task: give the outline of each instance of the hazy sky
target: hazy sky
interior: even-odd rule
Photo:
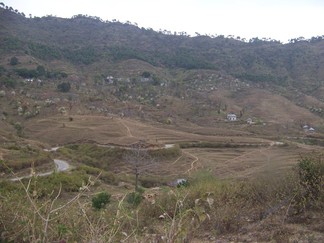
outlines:
[[[133,23],[137,23],[139,27],[152,28],[156,30],[184,31],[191,35],[195,35],[195,31],[201,34],[218,34],[239,36],[243,38],[261,37],[269,37],[285,42],[289,39],[302,36],[308,38],[313,36],[324,35],[324,0],[90,0],[86,1],[82,0],[2,0],[6,6],[10,6],[28,15],[38,16],[53,15],[60,17],[71,17],[77,14],[87,14],[93,16],[97,16],[105,20],[109,20],[116,19],[122,22],[129,21]]]

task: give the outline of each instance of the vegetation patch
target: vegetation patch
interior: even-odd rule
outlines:
[[[54,173],[48,176],[44,177],[33,177],[30,183],[29,191],[36,197],[40,198],[47,197],[55,197],[60,189],[64,192],[78,192],[82,186],[88,182],[89,176],[84,173],[78,172],[73,172],[68,174],[66,173]],[[24,179],[26,185],[28,183],[29,179]]]
[[[92,167],[103,169],[107,171],[111,170],[114,166],[122,161],[123,155],[125,150],[121,148],[114,148],[102,147],[92,144],[71,144],[73,145],[68,145],[58,150],[62,155],[66,156],[72,160],[76,161],[89,166]]]
[[[35,149],[29,146],[23,147],[22,147],[15,145],[11,145],[7,148],[10,149],[6,154],[3,161],[0,165],[0,172],[8,173],[12,171],[16,172],[23,169],[35,167],[46,164],[50,163],[53,161],[49,153],[43,151],[38,149]]]
[[[81,171],[87,173],[85,174],[96,176],[94,177],[99,177],[99,179],[105,183],[110,184],[117,185],[118,183],[118,179],[115,175],[114,173],[110,172],[97,168],[85,165],[82,165],[76,168],[77,171]]]
[[[105,207],[105,205],[109,203],[110,201],[110,199],[111,195],[106,192],[101,192],[97,194],[92,198],[92,207],[95,209],[99,210]]]
[[[303,211],[307,207],[318,207],[323,208],[324,196],[324,162],[323,155],[315,155],[304,157],[299,160],[297,167],[300,185],[298,193],[296,197],[296,203]]]
[[[126,200],[129,204],[135,207],[139,205],[141,203],[142,199],[142,193],[137,191],[138,192],[132,192],[127,195]]]

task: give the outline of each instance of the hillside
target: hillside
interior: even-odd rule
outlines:
[[[233,85],[246,87],[245,81],[249,86],[268,90],[272,93],[276,93],[290,100],[292,104],[308,109],[316,115],[323,116],[323,98],[324,62],[323,58],[324,42],[320,36],[309,40],[295,40],[288,44],[282,44],[273,40],[260,40],[256,38],[246,42],[221,36],[215,37],[202,36],[190,37],[184,34],[180,35],[165,34],[148,29],[141,29],[129,23],[105,22],[97,18],[78,15],[70,19],[65,19],[53,17],[27,18],[9,10],[0,8],[0,27],[2,78],[2,83],[7,82],[4,76],[14,75],[15,79],[37,76],[47,79],[63,79],[72,82],[86,83],[89,87],[94,88],[93,84],[99,85],[107,83],[106,77],[111,76],[120,80],[136,82],[146,80],[157,86],[167,85],[175,91],[172,95],[183,96],[179,91],[198,94],[199,86],[206,91],[210,88],[227,85],[226,89],[235,89]],[[40,65],[45,68],[47,74],[38,75],[32,72],[22,73],[21,68],[35,68]],[[15,56],[19,59],[19,64],[15,66],[8,65],[10,58]],[[163,88],[153,87],[152,94],[163,93]],[[118,99],[126,99],[118,91]],[[313,99],[304,99],[305,95]],[[235,99],[235,94],[231,96]]]
[[[68,19],[51,16],[28,18],[22,13],[0,3],[0,242],[152,242],[322,242],[324,238],[323,206],[324,86],[324,35],[309,39],[297,38],[285,44],[278,41],[254,38],[248,41],[237,38],[220,36],[189,36],[185,33],[173,33],[141,28],[128,22],[104,21],[97,17],[78,15]],[[68,167],[60,171],[57,160],[62,161]],[[230,121],[226,116],[231,113],[237,116],[235,121]]]
[[[225,71],[229,74],[253,81],[260,82],[275,82],[282,85],[305,82],[309,85],[317,85],[312,83],[323,79],[323,55],[324,45],[321,37],[315,37],[310,40],[293,40],[288,44],[284,45],[274,40],[262,40],[255,38],[246,43],[242,41],[221,36],[212,38],[207,36],[190,37],[186,35],[173,35],[137,27],[128,23],[124,23],[103,21],[98,18],[78,15],[70,19],[65,19],[53,17],[44,17],[26,18],[8,10],[1,9],[1,27],[2,52],[5,53],[14,50],[29,54],[44,61],[53,60],[65,60],[77,64],[89,64],[99,61],[114,62],[122,60],[133,59],[142,60],[156,66],[175,68],[195,69],[200,68]]]

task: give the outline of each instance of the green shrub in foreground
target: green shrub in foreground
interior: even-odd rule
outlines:
[[[142,193],[138,192],[131,192],[133,193],[129,193],[126,198],[126,201],[130,204],[134,206],[138,206],[141,203],[142,199]]]
[[[307,157],[303,158],[299,161],[297,169],[298,169],[299,181],[301,186],[304,191],[304,196],[307,201],[313,200],[313,201],[318,199],[323,191],[322,191],[324,179],[324,161],[321,155],[317,157]]]
[[[111,195],[106,192],[101,192],[99,193],[92,198],[92,207],[99,210],[99,209],[104,208],[106,204],[110,202],[110,199]]]

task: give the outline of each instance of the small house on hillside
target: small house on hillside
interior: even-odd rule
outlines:
[[[106,82],[109,84],[114,84],[114,77],[112,76],[107,76],[106,78]]]
[[[229,113],[228,115],[227,113],[227,120],[230,121],[236,121],[237,120],[237,116],[233,113]]]
[[[304,125],[303,128],[305,132],[315,132],[315,129],[312,127],[308,125]]]

